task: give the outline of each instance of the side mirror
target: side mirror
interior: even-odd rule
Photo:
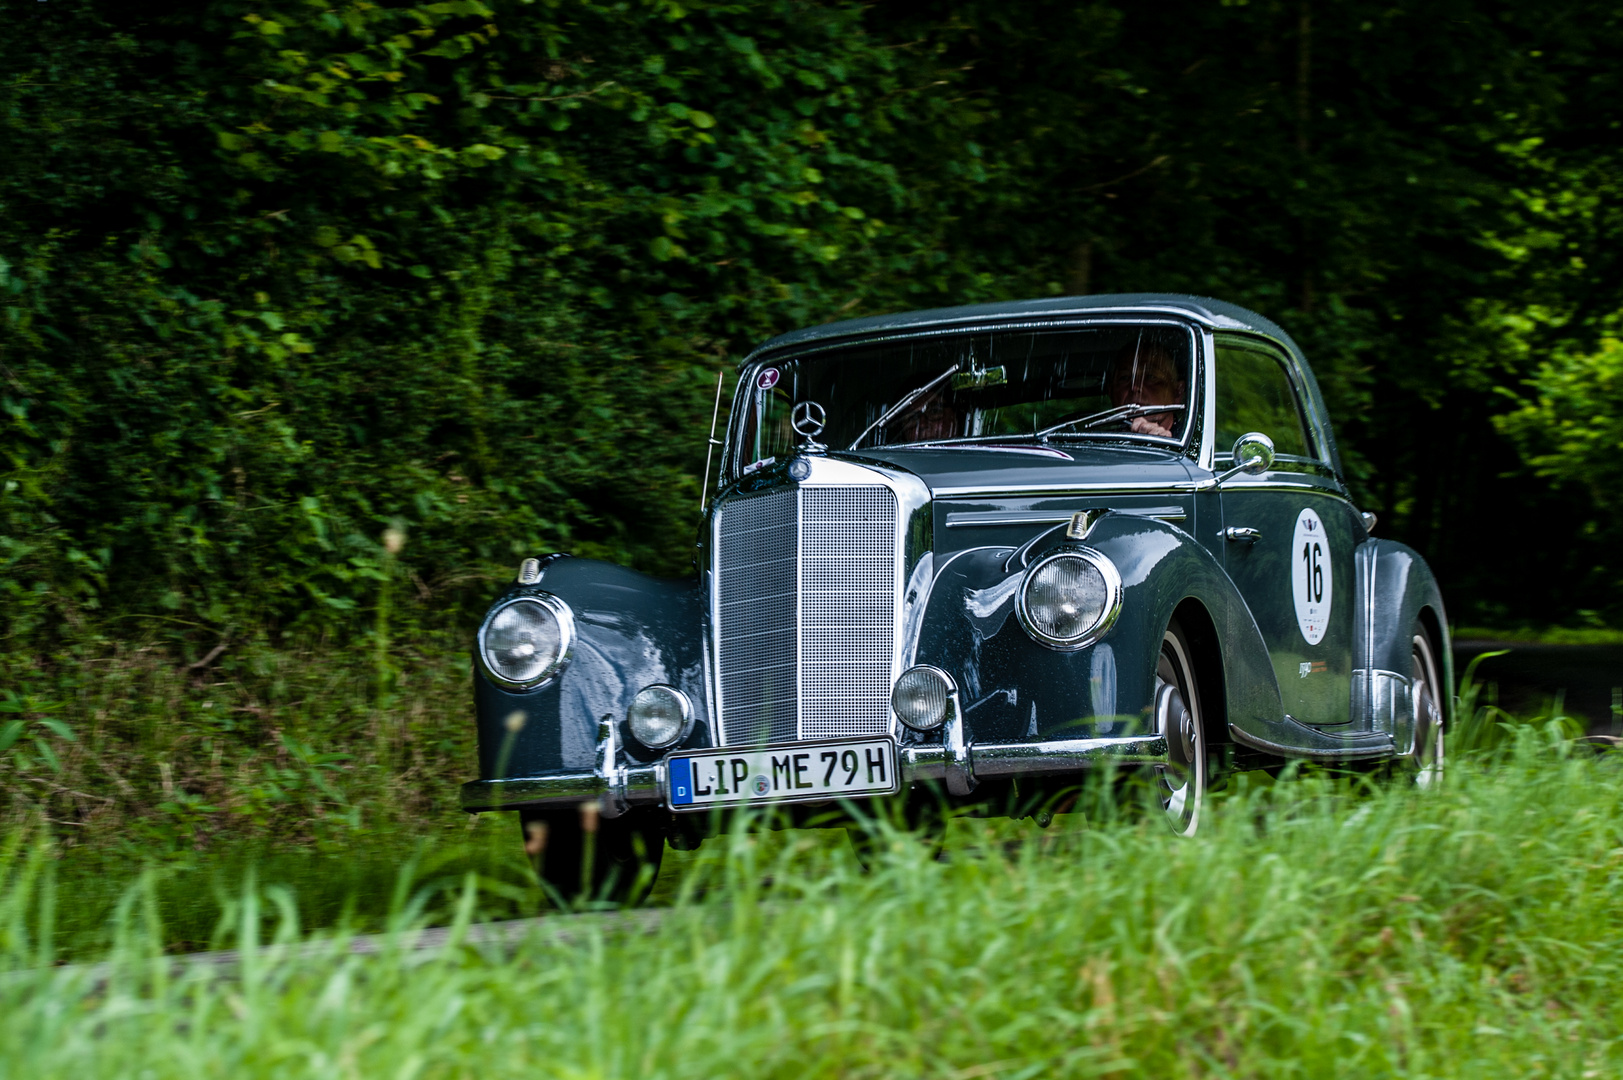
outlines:
[[[1249,432],[1239,437],[1233,445],[1232,454],[1234,463],[1231,468],[1215,476],[1210,480],[1201,482],[1198,489],[1213,489],[1241,471],[1255,476],[1270,470],[1275,458],[1275,450],[1273,442],[1267,435],[1260,432]]]
[[[1235,467],[1239,470],[1251,475],[1258,475],[1269,470],[1275,460],[1275,448],[1273,442],[1267,435],[1260,432],[1249,432],[1239,437],[1233,445],[1232,456]]]

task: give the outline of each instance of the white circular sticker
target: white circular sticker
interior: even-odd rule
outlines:
[[[1317,645],[1325,635],[1332,606],[1333,587],[1332,560],[1328,536],[1320,517],[1312,509],[1303,509],[1297,519],[1291,550],[1292,576],[1292,592],[1299,629],[1308,644]]]

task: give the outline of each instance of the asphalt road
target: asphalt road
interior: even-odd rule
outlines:
[[[1497,685],[1499,705],[1518,714],[1546,713],[1559,696],[1564,713],[1587,720],[1590,734],[1623,735],[1623,725],[1612,710],[1623,691],[1623,645],[1549,645],[1473,640],[1453,641],[1455,675],[1462,676],[1469,661],[1487,651],[1509,650],[1507,654],[1484,660],[1476,673],[1477,682]]]

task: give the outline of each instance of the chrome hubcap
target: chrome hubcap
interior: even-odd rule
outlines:
[[[1167,738],[1167,755],[1165,763],[1156,767],[1156,780],[1159,802],[1173,831],[1180,835],[1192,835],[1198,827],[1205,786],[1205,759],[1203,734],[1197,712],[1190,707],[1180,686],[1188,680],[1189,665],[1180,641],[1170,633],[1165,638],[1156,674],[1154,704],[1157,729]]]

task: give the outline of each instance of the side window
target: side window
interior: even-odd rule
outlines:
[[[1246,432],[1259,431],[1272,438],[1278,456],[1284,457],[1315,458],[1304,427],[1301,409],[1285,368],[1277,358],[1266,351],[1219,342],[1217,347],[1216,448],[1217,454],[1227,454],[1234,441]]]

